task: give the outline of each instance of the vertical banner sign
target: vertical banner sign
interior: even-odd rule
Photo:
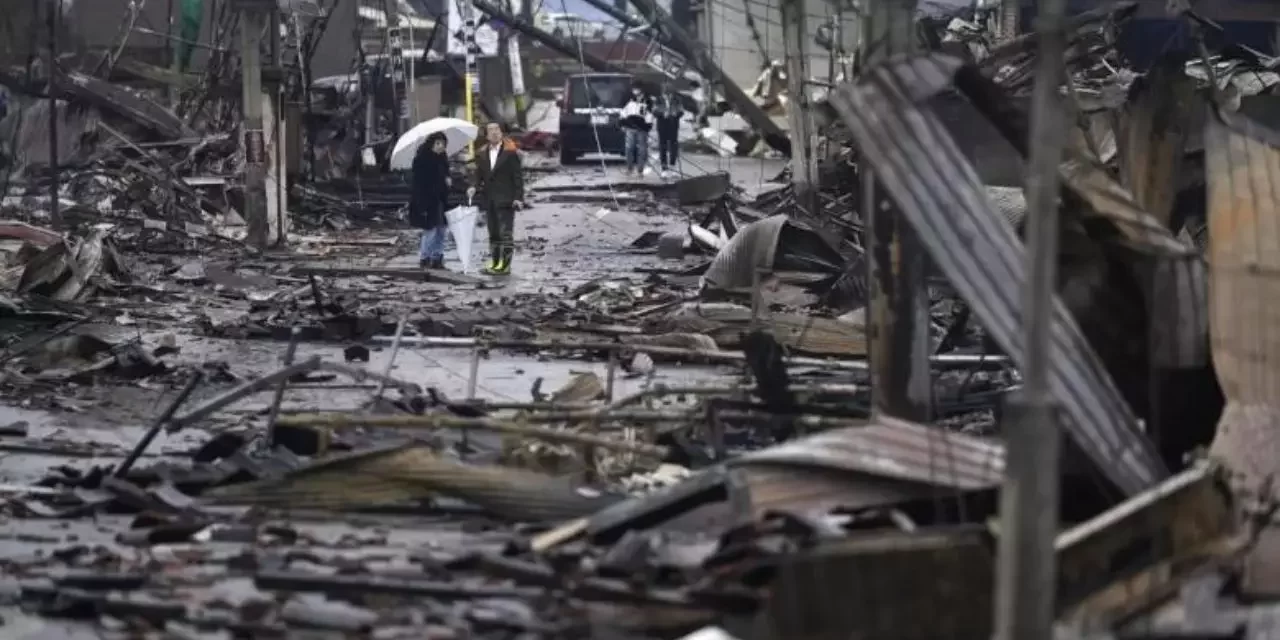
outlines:
[[[408,110],[408,105],[406,97],[406,81],[401,30],[399,26],[388,26],[388,33],[391,49],[390,56],[393,92],[395,101],[396,115],[398,119],[396,129],[397,133],[407,130]]]
[[[523,96],[526,92],[523,74],[520,47],[518,35],[513,34],[508,41],[508,47],[512,89],[513,94],[517,96]]]
[[[244,143],[246,163],[251,164],[265,164],[266,160],[266,154],[264,133],[262,129],[250,129],[245,131],[244,136]]]

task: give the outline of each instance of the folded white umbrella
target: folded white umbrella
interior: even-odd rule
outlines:
[[[479,217],[479,207],[471,205],[456,207],[446,211],[446,221],[451,234],[454,238],[459,260],[462,266],[462,272],[467,274],[471,271],[473,240]]]
[[[446,154],[451,156],[460,151],[476,139],[478,132],[477,126],[470,122],[456,118],[440,117],[422,122],[400,136],[393,149],[390,165],[393,170],[407,170],[412,168],[412,162],[419,147],[431,136],[438,133],[446,137]]]

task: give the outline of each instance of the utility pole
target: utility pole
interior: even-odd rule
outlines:
[[[1025,285],[1023,315],[1026,351],[1023,390],[1008,403],[1003,433],[1008,451],[1001,497],[995,610],[996,640],[1016,640],[1052,637],[1056,590],[1055,538],[1058,530],[1061,434],[1049,381],[1049,358],[1058,251],[1058,215],[1059,169],[1066,136],[1061,89],[1065,80],[1065,0],[1040,0],[1038,10],[1039,51],[1030,120],[1032,145],[1026,191],[1029,214],[1027,258],[1029,276]]]
[[[393,129],[392,134],[397,137],[410,127],[406,89],[406,74],[403,50],[403,40],[398,0],[384,0],[385,12],[387,23],[387,41],[389,45],[389,53],[388,60],[391,72],[393,101],[395,113],[391,120]]]
[[[479,77],[477,69],[478,44],[476,40],[478,26],[475,9],[469,0],[452,0],[461,3],[465,37],[465,68],[464,83],[466,120],[475,124],[475,111],[476,97],[479,91]],[[467,156],[469,161],[474,158],[475,145],[467,145]]]
[[[267,45],[268,57],[261,73],[263,86],[262,101],[264,110],[263,123],[266,165],[264,188],[266,194],[267,228],[267,244],[272,247],[286,243],[288,226],[287,217],[287,148],[284,93],[285,77],[281,34],[281,14],[278,7],[274,6],[267,12]]]
[[[48,41],[47,70],[48,85],[49,125],[50,214],[51,225],[56,229],[62,229],[60,201],[59,125],[59,116],[57,106],[57,90],[59,38],[58,33],[61,26],[62,0],[45,3],[49,8],[47,27]]]
[[[817,197],[813,166],[810,162],[812,133],[806,86],[809,71],[806,67],[807,33],[805,18],[804,0],[782,0],[780,7],[789,94],[788,114],[790,127],[792,180],[798,204],[806,213],[813,215],[817,213]]]
[[[248,244],[261,250],[267,248],[270,242],[266,189],[267,157],[263,113],[263,94],[261,48],[261,40],[266,29],[269,12],[276,10],[275,0],[237,0],[234,6],[240,12],[240,29],[243,125],[245,213]]]
[[[506,40],[506,50],[504,54],[508,62],[510,74],[510,85],[514,117],[516,122],[523,128],[528,126],[525,97],[526,88],[524,82],[521,41],[522,35],[510,25],[506,25],[508,33]],[[531,12],[530,0],[519,0],[522,19],[525,13]]]
[[[925,286],[925,253],[914,232],[887,199],[881,196],[872,171],[864,171],[863,176],[864,247],[868,268],[869,351],[872,380],[873,411],[909,420],[924,421],[930,420],[930,380],[927,290]],[[912,52],[916,49],[915,0],[871,0],[863,26],[867,30],[863,42],[864,70],[872,68],[890,56]]]
[[[522,32],[517,36],[515,53],[511,57],[513,90],[516,95],[519,123],[521,127],[527,129],[529,125],[528,113],[531,106],[525,93],[523,64],[521,58],[521,52],[531,44],[529,37]],[[531,26],[535,22],[533,0],[520,0],[520,19]]]

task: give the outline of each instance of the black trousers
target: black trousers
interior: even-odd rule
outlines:
[[[510,205],[499,205],[491,204],[486,207],[486,222],[488,229],[491,259],[495,262],[500,262],[510,265],[514,252],[514,208]]]
[[[678,140],[679,120],[674,118],[664,118],[657,121],[658,142],[658,151],[662,168],[664,169],[676,166],[678,151]]]

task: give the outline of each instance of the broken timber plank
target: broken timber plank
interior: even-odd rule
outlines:
[[[484,283],[481,279],[445,270],[429,270],[418,268],[369,268],[304,266],[293,267],[290,271],[291,275],[302,276],[341,277],[362,277],[371,276],[393,278],[462,285],[476,285]]]
[[[1179,586],[1202,570],[1237,554],[1243,542],[1236,532],[1236,520],[1230,497],[1217,467],[1204,462],[1090,520],[1060,534],[1056,542],[1059,560],[1058,597],[1062,620],[1102,631],[1175,595]]]
[[[997,216],[974,169],[937,118],[919,104],[949,84],[961,62],[948,56],[936,55],[890,62],[869,72],[858,85],[843,85],[834,90],[830,101],[852,133],[860,149],[886,189],[918,233],[931,256],[970,305],[992,337],[1016,363],[1026,359],[1019,327],[1022,306],[1018,296],[1027,278],[1025,248],[1009,223]],[[1054,306],[1051,383],[1055,396],[1062,406],[1065,430],[1110,481],[1127,496],[1142,492],[1168,475],[1150,440],[1140,432],[1133,414],[1069,311],[1058,300]]]
[[[893,532],[859,535],[784,557],[778,563],[765,618],[773,637],[788,640],[843,640],[849,638],[893,638],[897,640],[932,640],[936,638],[987,640],[991,634],[994,552],[990,536],[980,527],[961,527],[918,533]]]
[[[969,527],[909,533],[905,532],[862,535],[823,544],[807,551],[786,557],[778,564],[767,614],[777,638],[792,640],[820,640],[855,637],[930,638],[990,638],[991,631],[994,549],[991,537],[981,530]],[[1161,602],[1186,580],[1231,558],[1239,550],[1241,539],[1235,533],[1233,507],[1216,468],[1205,463],[1176,476],[1085,523],[1060,534],[1056,542],[1059,568],[1057,608],[1060,621],[1078,624],[1090,622],[1106,627]]]
[[[101,108],[110,110],[124,117],[166,139],[178,139],[195,137],[195,133],[188,129],[176,115],[155,103],[135,95],[126,90],[94,77],[74,71],[58,75],[56,84],[61,89]]]

